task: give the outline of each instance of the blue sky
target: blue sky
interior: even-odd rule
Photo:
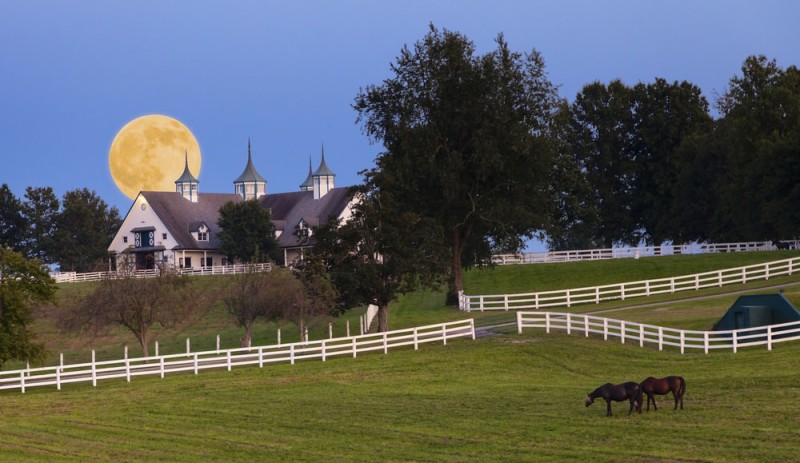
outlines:
[[[800,1],[676,0],[668,2],[636,1],[521,1],[420,0],[262,1],[144,0],[130,1],[86,0],[0,0],[0,183],[7,183],[19,198],[28,186],[51,186],[59,197],[68,190],[87,187],[125,214],[131,203],[116,187],[108,169],[108,151],[115,134],[128,122],[145,114],[164,114],[179,120],[192,130],[200,145],[203,162],[199,176],[201,192],[233,192],[232,182],[244,169],[249,137],[256,167],[267,180],[269,192],[295,191],[305,178],[311,156],[316,169],[323,142],[328,164],[337,175],[337,187],[359,183],[358,171],[371,167],[380,148],[364,136],[351,106],[359,89],[391,76],[389,67],[404,45],[411,45],[425,35],[429,24],[466,34],[482,53],[493,49],[496,35],[502,31],[512,51],[541,51],[552,82],[560,86],[560,95],[571,100],[584,84],[618,78],[631,85],[661,77],[671,80],[687,80],[701,87],[712,104],[749,55],[764,54],[783,67],[800,64]]]

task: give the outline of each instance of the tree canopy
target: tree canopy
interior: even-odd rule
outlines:
[[[38,260],[28,260],[21,254],[5,246],[0,245],[0,366],[10,360],[29,361],[42,361],[44,356],[44,346],[36,341],[31,326],[33,320],[31,311],[34,304],[50,303],[55,299],[56,286],[45,267]]]
[[[559,101],[555,88],[547,78],[543,58],[536,50],[523,54],[511,51],[501,34],[496,41],[496,50],[478,56],[472,42],[460,33],[436,29],[432,24],[429,33],[411,49],[405,47],[391,68],[392,76],[379,85],[369,85],[357,95],[354,106],[365,131],[372,139],[382,143],[384,150],[378,155],[375,168],[365,173],[368,186],[382,195],[391,194],[394,213],[412,212],[435,224],[450,261],[451,286],[454,291],[463,289],[462,268],[486,263],[494,249],[520,249],[524,239],[543,229],[555,205],[550,182],[554,151],[547,136]]]
[[[225,254],[231,262],[237,261],[245,263],[266,262],[270,259],[281,260],[278,243],[275,234],[275,228],[269,211],[261,207],[260,203],[255,199],[239,202],[230,202],[221,207],[218,223],[221,229],[219,235],[221,242],[220,250]]]

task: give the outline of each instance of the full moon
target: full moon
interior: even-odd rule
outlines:
[[[183,173],[187,156],[189,169],[195,177],[199,176],[201,161],[199,144],[189,129],[179,121],[164,115],[147,115],[135,119],[125,125],[116,135],[109,151],[109,169],[115,183],[122,193],[134,200],[140,191],[175,191],[175,182]]]

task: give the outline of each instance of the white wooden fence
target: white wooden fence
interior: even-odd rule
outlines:
[[[611,300],[620,300],[708,288],[734,284],[743,284],[751,281],[766,280],[772,277],[792,275],[800,270],[800,258],[791,258],[771,262],[689,275],[600,286],[517,294],[477,295],[459,295],[460,310],[468,311],[538,309],[550,307],[570,307],[577,304],[596,303]]]
[[[421,343],[441,342],[446,345],[448,340],[467,337],[476,339],[473,319],[357,336],[303,342],[221,350],[165,355],[106,361],[95,361],[95,354],[92,350],[92,362],[8,371],[0,371],[0,390],[19,390],[24,393],[29,387],[55,386],[59,391],[64,384],[90,382],[95,386],[99,380],[124,379],[130,383],[132,376],[159,375],[163,378],[167,373],[192,372],[196,375],[200,370],[226,368],[229,372],[234,366],[256,365],[260,367],[272,363],[294,363],[301,360],[319,359],[325,361],[329,358],[343,355],[355,357],[366,352],[379,351],[386,353],[392,348],[411,346],[416,350]]]
[[[498,254],[492,256],[492,263],[499,265],[546,263],[607,259],[632,258],[686,254],[696,254],[774,250],[778,247],[771,241],[758,241],[754,242],[718,243],[702,243],[675,245],[609,248],[603,249],[576,250],[545,252],[535,252],[511,254]],[[800,241],[780,241],[782,247],[793,249],[800,249]]]
[[[563,330],[570,334],[582,334],[587,337],[591,334],[602,335],[604,340],[617,339],[623,344],[627,342],[643,347],[647,344],[657,345],[660,352],[666,347],[678,347],[682,355],[688,349],[702,350],[707,354],[714,349],[731,349],[735,354],[739,348],[754,346],[765,346],[771,351],[773,344],[791,341],[800,340],[800,322],[793,322],[734,330],[714,331],[702,331],[682,330],[588,315],[551,312],[529,312],[521,311],[516,313],[518,332],[522,334],[523,328],[544,328],[548,334],[552,330]]]
[[[182,275],[217,275],[234,274],[255,271],[271,271],[271,263],[260,263],[258,264],[243,264],[219,266],[213,266],[194,268],[170,268],[170,270]],[[130,276],[131,273],[110,271],[105,271],[101,272],[78,273],[74,272],[58,272],[51,275],[57,283],[95,281],[118,278],[122,276]],[[159,276],[159,269],[151,269],[149,270],[136,270],[132,275],[138,278],[145,278]]]

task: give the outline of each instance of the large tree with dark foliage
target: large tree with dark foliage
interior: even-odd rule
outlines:
[[[44,356],[44,346],[36,342],[31,326],[33,321],[31,311],[33,304],[52,302],[55,296],[56,286],[45,267],[39,261],[26,259],[23,255],[0,244],[0,366],[11,360],[28,361],[42,361]]]
[[[110,207],[93,191],[84,188],[70,191],[64,194],[61,202],[62,208],[56,219],[53,256],[62,271],[90,272],[107,269],[108,247],[122,222],[116,207]]]
[[[496,49],[479,56],[472,41],[459,33],[436,29],[432,24],[429,33],[411,49],[405,47],[391,68],[392,76],[379,85],[371,85],[360,91],[354,105],[366,134],[383,144],[384,150],[377,158],[376,167],[365,174],[376,192],[391,194],[395,215],[410,211],[435,222],[444,235],[443,244],[448,250],[451,272],[451,290],[458,291],[463,289],[462,268],[487,262],[494,249],[519,249],[524,240],[543,228],[554,206],[551,177],[553,151],[547,135],[558,100],[556,89],[547,78],[543,57],[536,51],[523,54],[510,51],[502,35],[498,36]]]
[[[22,247],[24,242],[25,222],[22,203],[13,193],[5,182],[0,188],[0,247],[5,246],[17,251],[22,251]]]
[[[442,229],[439,223],[414,212],[400,209],[395,202],[392,192],[377,189],[373,183],[358,192],[359,201],[354,207],[352,217],[342,224],[337,221],[324,224],[316,229],[313,236],[316,241],[311,261],[325,266],[338,293],[337,298],[340,310],[371,304],[378,306],[378,330],[382,332],[389,330],[388,313],[389,304],[401,294],[417,290],[422,287],[436,287],[441,283],[447,268],[447,258],[442,254]],[[310,283],[306,286],[317,292],[329,292],[324,282]]]
[[[718,101],[717,108],[722,116],[717,127],[716,138],[723,155],[716,187],[719,197],[718,206],[713,215],[711,235],[714,240],[772,240],[776,238],[796,238],[800,233],[800,185],[800,72],[794,65],[782,70],[774,60],[769,60],[764,56],[750,56],[743,62],[741,75],[731,78],[727,89]]]
[[[24,246],[25,253],[28,258],[37,259],[44,264],[52,264],[56,262],[55,250],[55,236],[60,206],[59,200],[51,187],[27,187],[23,207],[23,213],[26,223]]]
[[[262,208],[258,200],[252,199],[247,201],[237,202],[230,202],[221,207],[218,224],[221,229],[219,235],[221,242],[220,250],[225,254],[231,262],[239,261],[245,263],[266,262],[270,259],[277,260],[281,258],[278,244],[275,234],[275,228],[269,211]]]

